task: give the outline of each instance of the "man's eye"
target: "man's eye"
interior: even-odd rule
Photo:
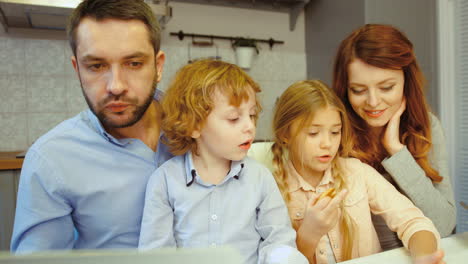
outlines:
[[[229,118],[228,120],[231,122],[235,122],[240,118],[235,117],[237,118]]]
[[[132,68],[140,68],[143,64],[142,62],[136,61],[131,61],[133,62],[129,62],[128,65]]]
[[[104,64],[100,63],[95,63],[97,64],[92,64],[88,66],[88,70],[89,69],[93,71],[99,71],[103,69],[104,68]]]

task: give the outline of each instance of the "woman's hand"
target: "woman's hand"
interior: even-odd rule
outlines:
[[[406,109],[406,99],[404,98],[399,108],[391,118],[387,124],[384,136],[382,139],[382,142],[385,148],[390,155],[393,155],[402,149],[405,146],[400,142],[399,135],[400,120],[401,116]]]
[[[444,260],[443,262],[444,253],[442,250],[438,250],[432,254],[423,256],[415,257],[413,261],[414,264],[445,264]]]
[[[341,211],[340,204],[348,192],[346,190],[342,190],[340,193],[333,198],[327,196],[319,200],[318,199],[319,195],[313,194],[307,203],[306,211],[302,222],[297,232],[304,232],[304,234],[308,234],[314,238],[318,241],[318,240],[332,229],[338,222],[341,216]]]

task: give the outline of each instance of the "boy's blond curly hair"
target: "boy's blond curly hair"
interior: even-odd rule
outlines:
[[[200,60],[182,67],[178,72],[167,90],[165,95],[162,100],[162,129],[165,135],[163,139],[164,143],[168,146],[172,154],[177,155],[185,154],[188,150],[197,153],[197,146],[195,141],[192,137],[193,131],[198,130],[202,128],[207,117],[214,107],[213,97],[215,90],[220,92],[229,98],[229,103],[234,106],[238,106],[244,101],[248,100],[251,89],[256,93],[262,92],[259,85],[246,73],[236,65],[221,61],[213,60]],[[257,116],[261,109],[261,105],[256,97]]]

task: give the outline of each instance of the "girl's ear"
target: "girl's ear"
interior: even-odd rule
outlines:
[[[283,146],[284,145],[288,145],[290,141],[289,137],[288,139],[289,135],[285,135],[283,132],[283,135],[280,136],[280,140]],[[289,133],[290,132],[286,133],[289,134]]]

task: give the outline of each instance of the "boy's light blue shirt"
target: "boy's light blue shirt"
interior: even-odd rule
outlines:
[[[244,260],[243,263],[308,263],[304,256],[297,250],[295,242],[296,236],[295,232],[292,228],[285,204],[272,175],[264,166],[249,158],[232,163],[230,171],[223,181],[217,185],[206,183],[198,175],[192,160],[192,154],[190,153],[172,158],[154,172],[148,183],[139,245],[140,249],[149,249],[163,247],[203,247],[229,245],[239,250]]]
[[[138,139],[116,139],[105,131],[95,115],[88,109],[74,117],[61,123],[36,141],[28,151],[23,165],[19,187],[15,221],[11,247],[11,251],[22,252],[57,249],[112,248],[136,248],[138,243],[145,189],[149,177],[159,165],[172,157],[165,145],[159,143],[156,153]],[[75,238],[75,228],[79,236]]]

